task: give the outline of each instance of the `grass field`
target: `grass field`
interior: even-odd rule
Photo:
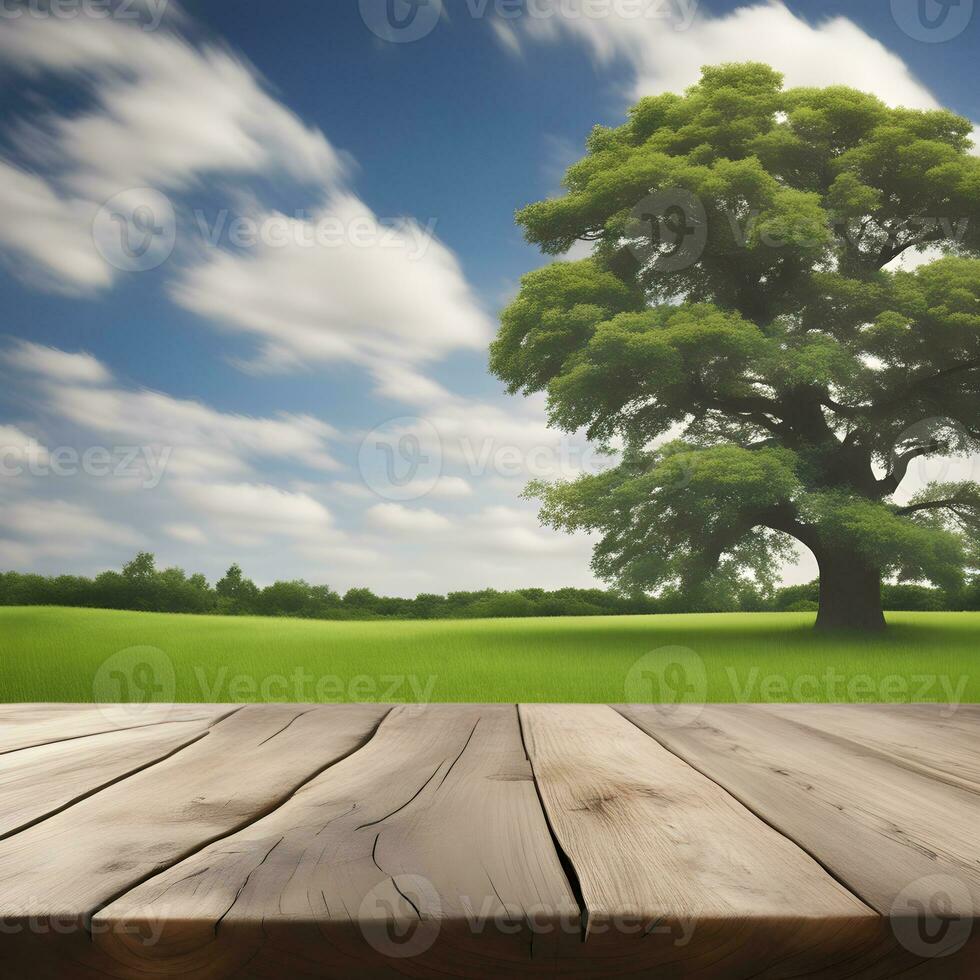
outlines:
[[[42,607],[0,608],[0,701],[178,700],[183,701],[843,701],[980,701],[980,613],[892,613],[888,633],[876,638],[818,636],[812,629],[813,614],[742,614],[349,623],[257,618],[210,617]]]

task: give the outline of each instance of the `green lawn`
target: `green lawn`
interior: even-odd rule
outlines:
[[[185,701],[653,701],[980,701],[980,613],[890,614],[890,631],[876,638],[818,636],[811,628],[813,614],[741,614],[355,623],[173,615],[39,607],[0,608],[0,701],[180,700]]]

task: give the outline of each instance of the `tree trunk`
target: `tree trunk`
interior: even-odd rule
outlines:
[[[849,629],[867,631],[879,631],[885,628],[881,599],[881,575],[879,570],[863,563],[850,554],[835,554],[818,556],[820,575],[819,590],[819,610],[815,627],[820,630]]]

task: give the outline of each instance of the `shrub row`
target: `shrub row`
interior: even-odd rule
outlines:
[[[721,611],[808,611],[817,609],[818,583],[784,587],[766,595],[748,586],[721,602],[693,602],[677,594],[654,597],[643,595],[627,596],[610,590],[565,588],[551,591],[535,588],[504,591],[489,589],[440,595],[423,593],[412,599],[380,596],[365,588],[352,588],[342,595],[325,585],[314,585],[302,580],[280,581],[260,589],[236,564],[213,587],[202,574],[188,575],[180,568],[157,569],[153,554],[140,553],[120,571],[106,571],[93,578],[69,575],[51,577],[13,572],[0,573],[0,605],[51,605],[144,611],[276,616],[327,619],[413,619],[611,615]],[[918,585],[890,584],[883,586],[883,603],[887,610],[935,611],[980,609],[980,581],[976,580],[955,596],[938,589]]]

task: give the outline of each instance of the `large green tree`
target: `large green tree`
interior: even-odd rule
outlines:
[[[977,559],[980,489],[974,482],[930,482],[910,500],[895,497],[915,460],[980,450],[980,206],[980,159],[971,154],[971,123],[949,112],[889,108],[874,96],[843,87],[783,89],[781,76],[763,64],[709,67],[688,92],[641,99],[620,128],[597,127],[588,139],[586,156],[567,170],[562,196],[530,205],[516,216],[529,241],[558,257],[580,242],[592,242],[591,258],[555,262],[525,276],[491,349],[491,367],[513,392],[547,392],[551,424],[571,432],[581,428],[616,455],[605,472],[531,489],[543,498],[543,519],[555,527],[599,532],[593,567],[630,590],[684,589],[689,595],[728,595],[747,577],[771,583],[796,540],[813,552],[820,568],[819,627],[883,628],[879,585],[885,576],[955,586]],[[929,248],[943,256],[912,271],[889,271],[894,259]]]

